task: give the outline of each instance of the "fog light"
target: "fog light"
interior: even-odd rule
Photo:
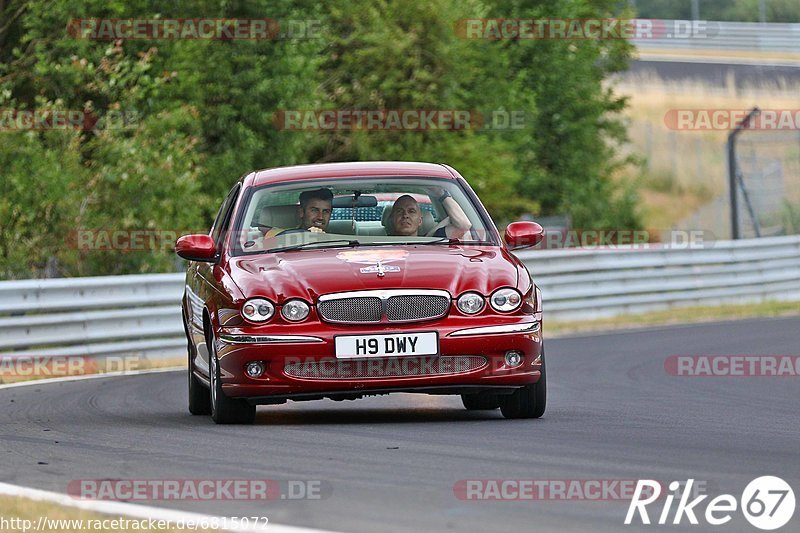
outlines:
[[[510,367],[514,367],[519,366],[522,362],[523,358],[523,354],[518,351],[512,350],[505,353],[505,361],[506,365]]]
[[[254,361],[256,362],[251,362],[247,364],[246,369],[246,373],[248,377],[253,378],[257,378],[263,375],[265,369],[264,364],[260,361]]]

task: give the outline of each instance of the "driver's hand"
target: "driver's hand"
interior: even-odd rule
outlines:
[[[318,233],[325,233],[324,230],[318,227],[314,226],[313,226],[309,228],[310,233],[311,232]]]

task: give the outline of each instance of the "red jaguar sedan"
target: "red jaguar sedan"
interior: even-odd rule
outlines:
[[[524,265],[509,250],[537,244],[543,237],[543,228],[534,222],[513,222],[502,237],[468,182],[448,165],[404,162],[359,162],[295,166],[257,171],[240,178],[224,200],[209,234],[187,235],[177,240],[176,253],[189,261],[182,307],[188,346],[189,411],[196,415],[211,415],[215,423],[253,423],[257,405],[321,399],[343,400],[396,392],[461,395],[464,406],[471,410],[499,409],[506,418],[540,418],[546,409],[546,387],[541,294]]]

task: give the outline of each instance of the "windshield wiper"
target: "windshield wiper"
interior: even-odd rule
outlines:
[[[441,243],[450,244],[459,244],[462,242],[459,240],[454,238],[442,237],[432,241],[426,241],[414,242],[414,244],[423,244],[427,245],[434,244],[443,244]]]
[[[358,240],[336,239],[335,240],[319,241],[312,241],[295,245],[273,248],[266,250],[266,252],[282,252],[295,250],[314,245],[323,245],[327,244],[338,243],[335,247],[355,247],[361,244]]]
[[[443,237],[436,240],[431,241],[427,241],[415,242],[413,244],[431,245],[434,244],[446,244],[450,245],[463,244],[493,244],[489,241],[481,240],[473,240],[463,241],[459,239],[453,238]]]

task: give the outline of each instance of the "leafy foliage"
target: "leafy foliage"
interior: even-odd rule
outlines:
[[[0,0],[0,109],[84,111],[99,120],[94,128],[82,130],[0,132],[0,277],[99,275],[172,270],[176,262],[168,250],[123,254],[75,249],[68,237],[76,230],[185,230],[208,227],[222,197],[239,176],[254,169],[300,163],[359,160],[418,160],[450,163],[468,179],[498,222],[507,222],[523,214],[570,214],[576,227],[639,227],[633,188],[614,178],[629,161],[618,157],[617,148],[627,140],[619,116],[626,103],[602,86],[607,75],[624,68],[631,49],[625,41],[499,41],[462,39],[453,28],[459,19],[487,17],[595,17],[615,15],[618,2],[610,0],[517,1],[513,0],[412,0],[407,2],[336,0],[323,5],[305,0],[210,1],[161,3],[148,0]],[[134,40],[107,42],[73,38],[66,29],[70,20],[83,18],[272,18],[281,21],[313,21],[323,31],[308,38],[267,40]],[[282,110],[320,110],[325,109],[413,109],[474,111],[485,117],[489,125],[456,131],[282,131],[273,124],[273,114]],[[491,128],[493,115],[522,112],[524,122],[514,129]]]

